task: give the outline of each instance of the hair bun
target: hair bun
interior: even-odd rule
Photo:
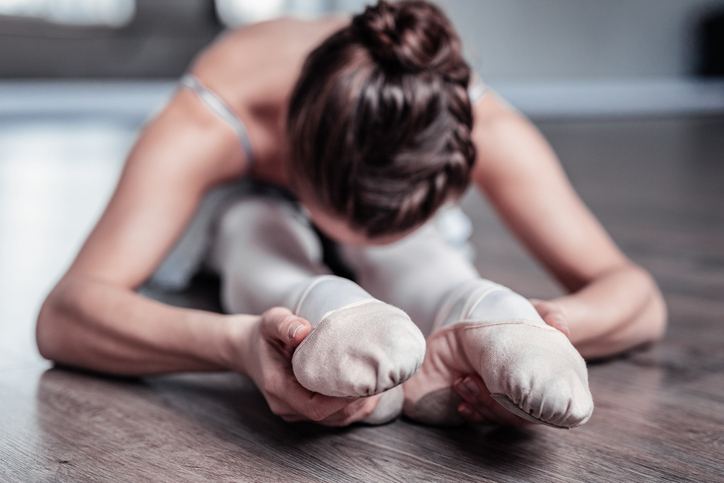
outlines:
[[[435,6],[424,1],[403,1],[392,3],[385,0],[380,0],[377,5],[368,7],[363,13],[354,17],[351,27],[353,32],[368,49],[373,57],[385,68],[413,73],[434,70],[454,80],[468,75],[467,67],[461,55],[460,41],[446,16]]]

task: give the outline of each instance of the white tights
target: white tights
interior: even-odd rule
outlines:
[[[565,336],[545,323],[528,300],[503,286],[480,278],[468,260],[445,242],[433,223],[428,224],[400,242],[382,247],[343,247],[344,254],[358,275],[360,284],[373,295],[406,311],[427,337],[427,353],[421,370],[404,385],[405,398],[404,411],[408,417],[431,424],[454,424],[463,422],[456,409],[462,401],[451,386],[457,378],[475,372],[481,376],[494,399],[511,412],[530,421],[563,428],[575,427],[586,422],[592,414],[593,403],[589,389],[585,362]]]
[[[236,202],[224,211],[210,254],[210,264],[222,277],[222,305],[231,313],[260,313],[274,306],[286,306],[311,322],[314,329],[296,351],[292,363],[296,378],[307,389],[331,396],[362,397],[385,392],[385,402],[366,422],[377,423],[396,417],[403,403],[399,384],[405,383],[405,411],[408,416],[425,422],[445,424],[456,422],[454,401],[440,405],[439,393],[451,394],[452,380],[464,369],[479,373],[498,402],[515,413],[532,420],[562,427],[572,427],[586,421],[592,409],[584,362],[563,335],[545,325],[527,300],[496,284],[482,280],[470,262],[445,242],[432,222],[397,243],[380,247],[342,247],[343,257],[355,271],[359,285],[329,274],[329,270],[322,262],[321,244],[307,220],[287,202],[268,198],[249,197]],[[430,371],[422,363],[438,355],[458,370]],[[425,356],[425,336],[435,332],[435,352]],[[545,331],[545,342],[531,345]],[[422,364],[424,369],[412,378]],[[503,365],[510,370],[498,370]]]
[[[402,408],[402,389],[400,385],[414,374],[423,362],[425,347],[424,337],[405,312],[374,298],[354,282],[331,275],[322,262],[322,251],[318,238],[307,221],[287,202],[269,198],[249,197],[237,201],[226,208],[219,221],[209,256],[209,263],[222,277],[221,301],[225,310],[232,313],[261,313],[274,306],[286,306],[312,323],[313,330],[294,352],[292,366],[297,380],[308,390],[335,397],[363,397],[385,393],[376,409],[364,422],[372,424],[383,423],[397,416]]]

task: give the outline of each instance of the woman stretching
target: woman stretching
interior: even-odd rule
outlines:
[[[328,425],[386,422],[403,411],[410,418],[433,424],[538,422],[561,428],[583,424],[594,410],[583,358],[604,357],[659,338],[665,328],[665,306],[653,278],[621,253],[571,188],[554,154],[533,126],[475,78],[462,57],[459,39],[445,15],[424,1],[380,2],[356,17],[306,21],[279,19],[229,33],[201,54],[164,110],[147,126],[131,152],[112,200],[71,267],[47,298],[38,318],[37,339],[41,355],[60,363],[122,375],[228,370],[251,376],[275,413],[290,421],[310,419]],[[506,288],[482,278],[466,258],[447,244],[435,221],[473,181],[520,240],[571,293],[555,300],[531,302]],[[168,306],[134,293],[153,273],[193,264],[195,258],[221,275],[224,315]],[[354,281],[329,268],[321,246],[330,241]]]

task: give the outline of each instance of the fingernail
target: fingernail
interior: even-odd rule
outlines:
[[[466,405],[465,404],[461,404],[458,408],[458,410],[463,416],[468,417],[472,417],[473,413],[471,409]]]
[[[458,379],[454,382],[455,387],[461,392],[465,394],[470,395],[470,391],[466,385],[464,383],[462,378]]]
[[[468,391],[470,393],[473,395],[477,395],[479,391],[478,385],[469,377],[468,377],[464,379],[464,384]]]
[[[291,324],[288,331],[288,336],[291,341],[295,338],[297,332],[303,325],[302,323],[298,321]]]

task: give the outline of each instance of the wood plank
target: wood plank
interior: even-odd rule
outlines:
[[[250,381],[234,374],[188,374],[138,379],[119,379],[48,366],[32,348],[33,314],[49,282],[69,260],[49,257],[37,268],[40,279],[33,285],[4,282],[0,295],[0,481],[136,482],[247,481],[493,481],[497,482],[724,481],[724,180],[724,118],[545,123],[541,127],[556,149],[577,188],[628,255],[651,271],[664,291],[671,317],[667,336],[659,345],[588,365],[596,409],[590,423],[568,432],[535,425],[518,429],[468,425],[455,428],[434,428],[402,420],[380,427],[326,428],[307,423],[289,424],[271,414],[263,398]],[[463,202],[477,228],[472,240],[479,254],[477,265],[482,274],[530,296],[552,297],[562,292],[513,239],[478,195],[471,194]],[[80,206],[101,205],[108,193],[77,181],[56,187],[59,197],[33,198],[31,190],[16,190],[14,205],[52,203],[58,222],[78,215]],[[169,294],[147,286],[143,294],[178,305],[218,310],[218,280],[200,277],[186,293]],[[59,227],[44,247],[67,254],[83,233]],[[12,161],[0,145],[0,186],[18,182],[4,164]],[[0,225],[0,246],[22,251],[24,245],[4,228]],[[2,265],[0,276],[32,280],[12,265]],[[117,176],[118,160],[108,156],[108,177]],[[51,161],[57,172],[70,161],[61,156]],[[22,126],[0,125],[0,139],[7,128],[16,136]],[[119,138],[131,139],[124,126]],[[32,253],[20,253],[21,260],[30,260]]]

